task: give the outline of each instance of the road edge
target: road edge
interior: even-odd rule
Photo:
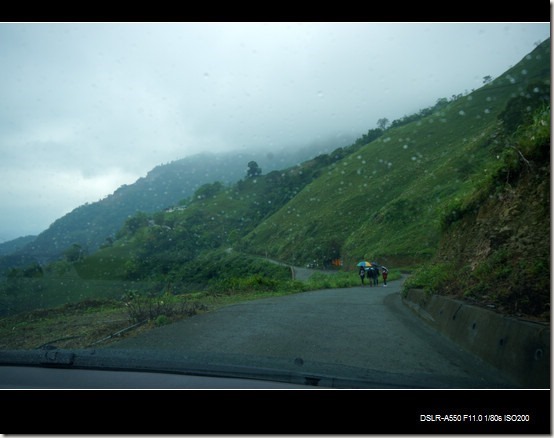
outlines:
[[[410,289],[401,294],[402,302],[424,321],[451,339],[461,347],[491,364],[509,379],[522,388],[533,388],[550,389],[550,324],[534,322],[502,315],[490,310],[447,297],[427,294],[422,289]]]

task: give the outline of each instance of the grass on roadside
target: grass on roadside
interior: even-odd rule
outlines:
[[[178,321],[191,316],[241,302],[293,294],[313,290],[354,287],[359,286],[358,273],[354,272],[316,273],[305,282],[293,280],[283,281],[274,284],[256,277],[234,280],[219,286],[225,286],[219,289],[214,286],[207,290],[174,295],[168,293],[160,294],[142,294],[130,289],[121,299],[86,299],[78,302],[50,308],[38,309],[0,319],[0,349],[35,349],[50,346],[72,349],[87,348],[101,348],[122,338],[139,334],[151,329]],[[388,282],[401,277],[401,271],[392,269],[389,273]]]

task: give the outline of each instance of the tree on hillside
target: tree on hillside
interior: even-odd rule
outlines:
[[[515,131],[519,126],[531,122],[532,117],[535,110],[544,105],[549,105],[550,99],[550,84],[542,81],[535,81],[528,85],[524,93],[513,98],[508,101],[504,110],[499,114],[498,118],[502,121],[506,132]]]
[[[250,178],[256,177],[262,173],[262,170],[258,165],[256,161],[250,161],[248,164],[247,177]]]
[[[85,252],[81,246],[81,245],[77,244],[73,244],[72,246],[67,249],[64,253],[65,258],[68,262],[73,263],[80,261],[84,258],[85,254]]]
[[[389,124],[389,120],[386,118],[382,118],[378,120],[377,123],[378,128],[382,130],[385,130]]]
[[[133,216],[128,218],[121,229],[116,233],[116,239],[122,238],[126,236],[131,236],[137,231],[148,224],[149,217],[146,213],[139,211]]]
[[[365,134],[361,137],[356,140],[355,145],[364,145],[369,143],[382,135],[383,131],[382,129],[372,129],[368,130],[367,134]]]
[[[217,194],[222,191],[224,187],[222,183],[218,181],[212,183],[207,183],[198,188],[194,194],[193,200],[204,199],[208,199],[213,197]]]

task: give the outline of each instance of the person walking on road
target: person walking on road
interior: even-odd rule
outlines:
[[[383,284],[384,282],[383,287],[387,287],[387,281],[388,271],[386,267],[382,266],[382,270]]]
[[[375,271],[373,267],[372,266],[367,269],[367,274],[370,286],[371,287],[373,287],[375,280],[374,275],[375,277]]]
[[[378,283],[379,271],[378,266],[372,266],[372,275],[373,285],[377,287],[378,287]]]
[[[361,281],[362,285],[364,285],[365,271],[366,270],[362,267],[360,267],[359,274]]]

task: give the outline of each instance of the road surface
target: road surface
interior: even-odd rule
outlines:
[[[382,388],[509,388],[514,386],[501,378],[498,372],[480,359],[463,351],[444,336],[430,328],[403,304],[400,295],[402,280],[389,282],[388,287],[356,287],[305,292],[287,296],[262,299],[233,305],[203,314],[120,341],[105,347],[109,348],[147,351],[172,352],[175,357],[202,363],[232,365],[336,377],[353,381],[363,381],[371,387]]]

